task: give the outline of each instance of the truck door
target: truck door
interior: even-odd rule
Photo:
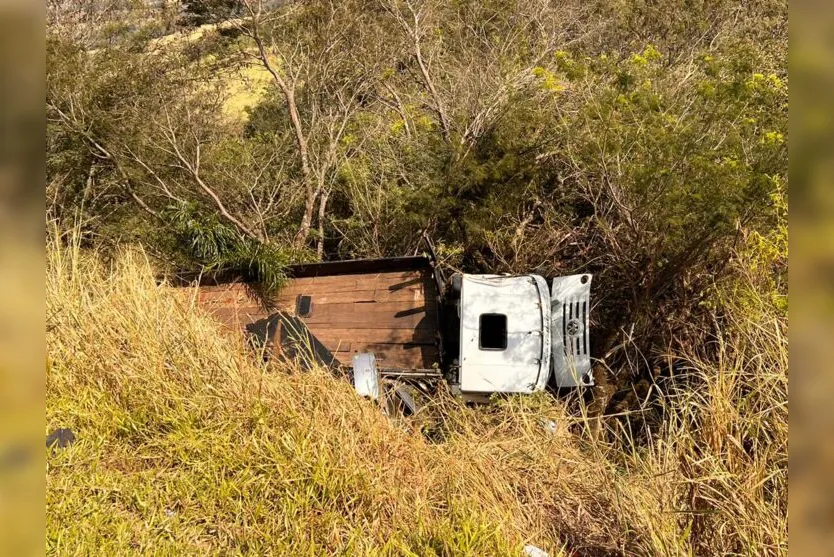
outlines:
[[[562,387],[589,386],[594,384],[591,367],[589,333],[590,291],[592,275],[584,274],[553,278],[551,290],[551,340],[553,371],[557,386]]]
[[[488,275],[464,275],[462,279],[460,305],[460,387],[462,391],[476,393],[527,393],[543,389],[547,381],[550,363],[549,294],[545,280],[535,275],[511,277]]]

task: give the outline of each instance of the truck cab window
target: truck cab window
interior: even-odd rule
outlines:
[[[500,314],[481,314],[479,320],[479,348],[482,350],[505,350],[507,347],[507,319],[506,315]]]

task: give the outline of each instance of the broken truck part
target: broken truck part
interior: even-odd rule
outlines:
[[[543,390],[551,380],[556,387],[593,386],[590,352],[589,325],[591,274],[585,274],[547,279],[534,274],[516,276],[456,274],[446,279],[433,257],[416,256],[391,258],[329,262],[292,266],[288,270],[289,281],[273,296],[257,296],[257,285],[236,281],[198,287],[198,303],[232,328],[241,329],[269,356],[279,355],[309,365],[324,365],[347,372],[359,394],[378,399],[386,383],[396,392],[404,385],[416,386],[420,391],[429,392],[444,380],[452,391],[476,399],[495,393],[530,393]]]

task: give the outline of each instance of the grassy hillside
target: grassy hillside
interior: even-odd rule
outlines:
[[[155,281],[145,256],[129,250],[110,263],[65,241],[53,241],[48,249],[47,296],[47,428],[72,427],[79,439],[72,447],[47,452],[47,550],[55,554],[191,553],[441,555],[519,555],[527,542],[557,555],[656,554],[785,554],[787,549],[787,349],[783,322],[769,314],[742,321],[715,348],[719,369],[694,361],[675,381],[666,381],[663,416],[643,442],[633,441],[626,418],[606,418],[601,427],[547,395],[512,398],[474,409],[443,400],[443,420],[430,437],[411,424],[395,425],[345,383],[323,372],[305,373],[260,363],[189,302]]]

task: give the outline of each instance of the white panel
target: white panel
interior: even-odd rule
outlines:
[[[546,283],[538,276],[509,277],[486,275],[463,275],[460,305],[461,328],[460,345],[460,389],[465,392],[484,392],[528,393],[544,387],[549,369],[549,336],[545,337],[545,329],[549,324]],[[480,315],[491,313],[505,315],[507,319],[507,347],[503,350],[480,349],[479,344]]]
[[[358,353],[353,356],[353,365],[354,387],[358,394],[376,399],[379,397],[379,377],[374,353]]]
[[[589,324],[591,275],[584,274],[554,278],[551,290],[551,316],[552,354],[553,370],[556,383],[559,387],[589,386],[594,384],[591,367],[590,352]]]

